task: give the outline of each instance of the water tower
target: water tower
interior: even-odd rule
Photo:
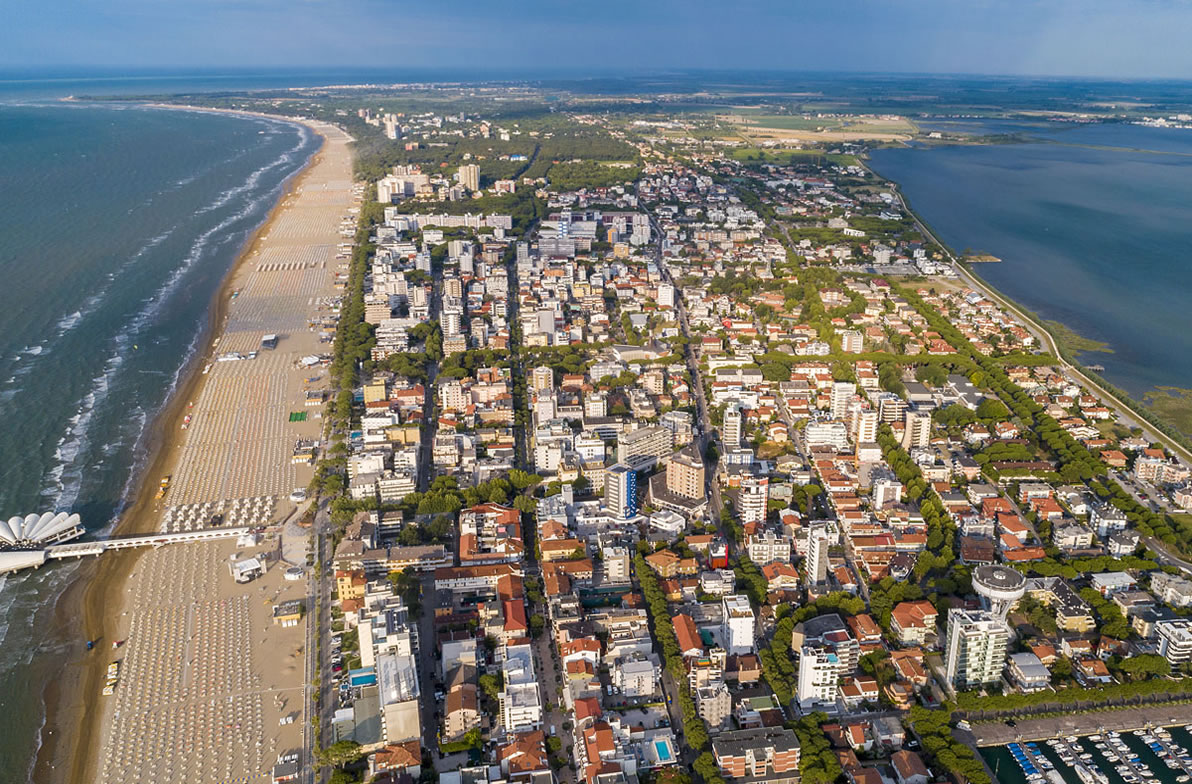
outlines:
[[[972,575],[973,590],[981,597],[983,607],[1005,624],[1009,611],[1025,593],[1026,579],[1024,575],[1015,569],[996,564],[977,566]]]

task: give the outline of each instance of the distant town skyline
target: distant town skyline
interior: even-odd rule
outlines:
[[[700,0],[639,3],[613,0],[598,7],[533,1],[496,4],[463,0],[445,6],[368,0],[297,0],[198,0],[185,4],[130,0],[23,3],[5,0],[6,29],[0,35],[0,68],[95,66],[136,68],[265,67],[387,67],[591,71],[680,68],[872,71],[1136,78],[1183,78],[1192,72],[1192,50],[1185,45],[1192,28],[1192,6],[1172,0],[850,0],[826,4],[758,0],[732,6]]]

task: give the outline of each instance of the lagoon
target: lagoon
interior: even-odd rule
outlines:
[[[990,123],[988,132],[1014,131],[1031,135],[1026,143],[884,149],[873,151],[870,164],[878,174],[897,183],[910,204],[949,247],[991,253],[1003,262],[979,265],[976,271],[994,287],[1045,319],[1061,321],[1083,336],[1107,343],[1114,353],[1087,353],[1080,359],[1105,366],[1105,379],[1140,399],[1160,385],[1192,389],[1192,131],[1124,125],[1067,126]],[[962,130],[982,130],[969,122]]]

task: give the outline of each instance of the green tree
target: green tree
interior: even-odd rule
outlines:
[[[1164,657],[1154,654],[1141,654],[1124,659],[1117,668],[1137,680],[1152,677],[1165,677],[1170,674],[1170,664]]]
[[[724,784],[724,780],[720,773],[719,767],[716,762],[714,756],[709,752],[705,751],[699,755],[693,764],[693,769],[699,776],[705,784]]]
[[[806,784],[830,784],[843,774],[839,761],[831,747],[831,743],[821,728],[829,720],[826,714],[818,712],[807,715],[796,722],[793,728],[800,744],[800,759],[799,764],[801,779]]]
[[[941,387],[947,383],[947,372],[941,365],[934,363],[917,366],[914,373],[916,380],[929,386],[933,387]]]
[[[1010,412],[1006,405],[996,398],[991,397],[984,400],[976,409],[976,416],[981,419],[986,420],[1002,420],[1009,416]]]
[[[487,673],[479,677],[479,685],[484,694],[492,700],[496,701],[499,697],[500,692],[502,688],[502,678],[500,673],[495,674]]]
[[[320,765],[339,767],[352,763],[361,758],[364,753],[360,744],[352,740],[340,740],[325,748],[316,751],[316,759]]]

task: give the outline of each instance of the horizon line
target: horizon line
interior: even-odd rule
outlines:
[[[0,79],[0,84],[91,78],[141,78],[157,76],[240,76],[291,73],[309,74],[350,72],[397,76],[403,72],[433,72],[466,75],[471,78],[416,80],[429,82],[516,81],[566,81],[615,77],[633,79],[654,78],[667,75],[764,74],[787,76],[829,76],[852,77],[1072,81],[1122,83],[1161,83],[1192,84],[1192,77],[1162,76],[1117,76],[1089,74],[965,72],[961,71],[887,71],[832,69],[763,67],[710,67],[658,66],[646,69],[601,66],[588,68],[578,67],[562,69],[545,66],[502,66],[416,65],[394,66],[357,65],[157,65],[65,64],[31,66],[0,63],[0,74],[27,74],[23,79]]]

